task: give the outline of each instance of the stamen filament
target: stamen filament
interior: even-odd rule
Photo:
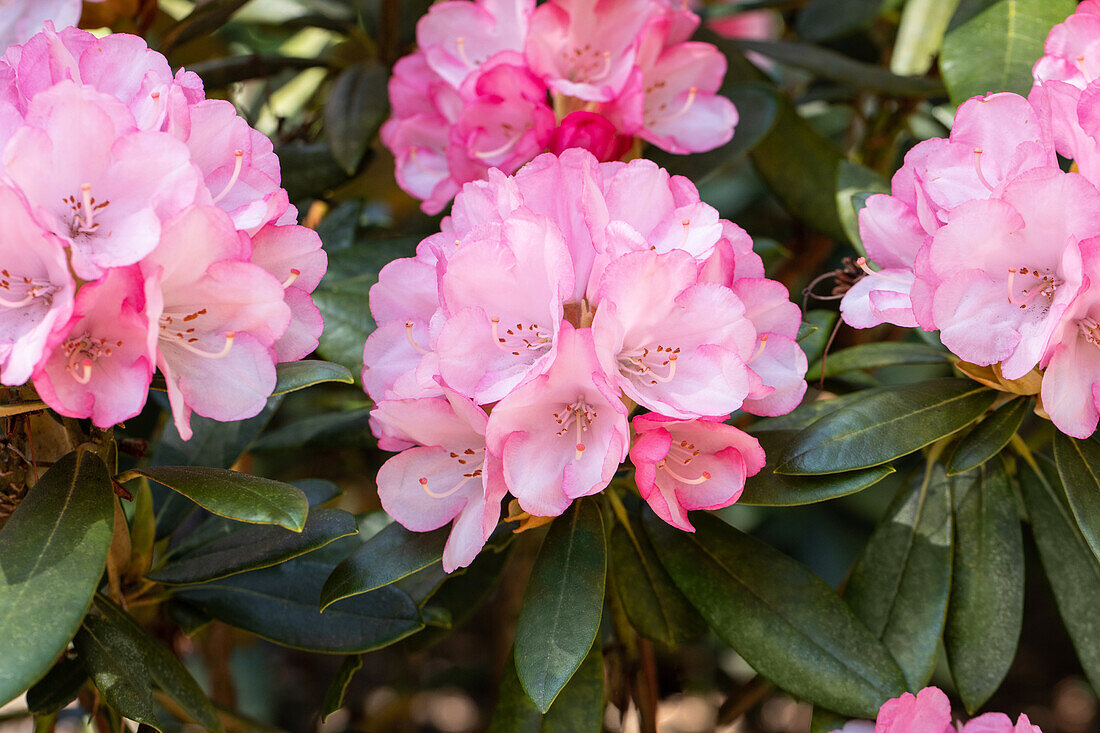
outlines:
[[[884,275],[879,271],[875,271],[870,268],[865,257],[858,257],[855,264],[862,269],[867,275],[880,278],[886,281],[899,283],[905,285],[911,284],[902,279]]]
[[[684,103],[679,110],[669,116],[660,119],[659,122],[667,122],[677,119],[687,113],[690,108],[692,107],[697,95],[698,91],[697,87],[693,86],[688,89],[688,95]]]
[[[679,474],[669,467],[666,460],[662,460],[656,464],[657,468],[665,471],[674,479],[682,483],[693,485],[699,485],[713,478],[710,473],[705,471],[698,478],[689,478]]]
[[[406,338],[409,343],[418,353],[427,354],[428,352],[417,344],[414,338],[413,333],[414,321],[406,321],[405,326]]]
[[[422,490],[429,496],[433,498],[440,499],[446,498],[452,495],[456,492],[468,481],[472,478],[472,475],[465,475],[455,486],[448,490],[443,492],[435,492],[428,488],[428,481],[426,477],[421,477],[419,480]]]
[[[982,148],[974,148],[975,160],[974,164],[976,173],[979,180],[988,190],[993,191],[994,187],[986,179],[983,174],[981,164],[981,157],[983,153]]]
[[[759,337],[759,345],[751,357],[746,363],[750,364],[758,358],[764,351],[766,347],[768,339],[768,334],[764,334]]]
[[[235,332],[225,332],[225,343],[221,350],[217,352],[209,352],[193,345],[182,339],[177,339],[176,344],[185,349],[195,354],[206,358],[217,359],[223,358],[229,353],[235,338]]]
[[[282,283],[282,287],[284,290],[291,286],[298,278],[301,274],[301,271],[297,269],[290,269],[290,276]]]
[[[662,377],[652,372],[650,372],[653,379],[665,383],[672,381],[675,375],[677,360],[677,355],[673,354],[669,356],[669,371],[666,376]]]
[[[466,53],[465,46],[465,37],[458,37],[456,40],[456,45],[459,57],[463,63],[470,67],[474,67],[476,65],[471,62]]]
[[[583,453],[586,449],[586,446],[582,443],[577,443],[575,447],[576,452],[575,455],[575,460],[581,460]]]
[[[518,144],[521,136],[517,135],[512,137],[504,144],[490,151],[473,151],[473,155],[483,160],[491,159],[508,152]]]
[[[238,149],[234,154],[235,158],[234,165],[234,169],[229,180],[220,192],[213,198],[212,203],[216,204],[225,197],[237,182],[241,172],[243,164],[243,151]]]
[[[21,301],[8,301],[2,296],[0,296],[0,306],[11,308],[20,308],[33,302],[37,297],[37,291],[33,289],[28,291],[27,296]]]
[[[74,380],[83,385],[85,385],[89,383],[91,375],[92,362],[86,358],[81,364],[81,373],[78,375],[73,366],[70,366],[70,371]]]

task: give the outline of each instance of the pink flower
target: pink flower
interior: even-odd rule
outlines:
[[[137,415],[144,405],[154,366],[141,274],[136,266],[108,270],[103,278],[94,283],[83,286],[76,295],[72,318],[66,330],[52,339],[50,356],[36,370],[33,379],[38,394],[54,411],[69,417],[90,418],[97,427],[107,428]]]
[[[146,279],[149,320],[155,323],[157,365],[165,376],[176,427],[184,440],[190,437],[189,419],[192,412],[224,422],[253,416],[262,410],[275,385],[275,356],[272,347],[289,326],[291,317],[280,282],[269,272],[249,261],[248,240],[240,238],[227,215],[215,207],[193,207],[166,223],[159,247],[140,264]]]
[[[25,383],[46,354],[48,343],[67,328],[72,311],[75,285],[69,272],[62,243],[34,220],[22,195],[17,189],[0,185],[0,213],[5,225],[4,237],[0,239],[0,330],[0,383],[13,386]]]
[[[580,110],[571,113],[565,117],[554,131],[546,147],[549,152],[559,156],[568,148],[582,148],[590,152],[601,162],[619,160],[629,149],[632,143],[632,137],[620,134],[615,126],[605,117],[595,112]]]
[[[744,487],[746,478],[759,472],[765,464],[765,453],[755,438],[717,419],[681,420],[651,413],[635,417],[632,422],[636,437],[630,451],[630,458],[635,467],[635,477],[642,496],[658,516],[670,524],[686,531],[695,531],[687,517],[686,510],[722,508],[736,502]]]
[[[428,64],[443,79],[455,89],[461,87],[466,77],[493,56],[502,51],[522,52],[529,20],[535,5],[534,0],[479,0],[472,2],[461,0],[450,0],[433,5],[417,25],[417,42]]]
[[[324,325],[320,312],[309,296],[319,284],[327,268],[327,256],[317,233],[303,226],[268,224],[252,238],[251,262],[263,268],[283,284],[284,300],[291,310],[291,321],[286,330],[272,346],[279,362],[295,361],[304,358],[316,349]]]
[[[541,516],[556,516],[562,513],[574,499],[599,492],[608,485],[618,466],[626,457],[629,446],[628,412],[598,363],[590,329],[575,329],[567,323],[562,323],[558,340],[557,357],[549,371],[515,390],[494,407],[486,432],[488,451],[501,459],[506,485],[526,512]]]
[[[733,39],[766,40],[778,38],[782,29],[782,18],[778,13],[768,10],[756,10],[739,12],[717,17],[707,21],[707,27],[722,37]],[[736,0],[727,0],[723,2],[712,3],[713,7],[736,5]]]
[[[437,397],[411,400],[386,400],[378,403],[372,413],[374,424],[383,427],[386,434],[397,436],[412,447],[389,459],[379,472],[377,480],[379,497],[385,512],[411,531],[423,532],[434,530],[453,520],[452,530],[444,549],[443,566],[445,573],[469,565],[484,545],[499,520],[500,502],[505,493],[499,466],[486,452],[485,437],[487,418],[483,410],[448,390],[446,399]]]
[[[887,701],[880,709],[875,725],[875,733],[955,733],[956,727],[952,725],[951,708],[947,696],[936,687],[925,687],[915,696],[910,693],[905,693],[899,697]],[[965,723],[958,723],[957,728],[959,733],[1041,733],[1040,727],[1032,725],[1026,715],[1021,714],[1015,726],[1004,713],[986,713]]]
[[[75,26],[81,16],[82,0],[10,0],[0,7],[0,47],[5,48],[22,43],[41,30],[47,21],[51,21],[59,27]],[[102,0],[90,0],[96,2]]]
[[[1055,25],[1045,41],[1044,54],[1034,66],[1033,75],[1037,84],[1049,81],[1064,81],[1082,90],[1100,71],[1100,3],[1096,0],[1086,0],[1079,4],[1074,12],[1062,23]]]

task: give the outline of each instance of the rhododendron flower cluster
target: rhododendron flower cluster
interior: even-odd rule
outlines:
[[[869,258],[880,270],[861,262],[868,274],[847,293],[840,308],[847,323],[863,329],[884,322],[939,331],[943,343],[965,361],[984,366],[997,364],[1005,380],[1020,379],[1036,368],[1045,369],[1041,392],[1042,407],[1062,432],[1083,439],[1095,431],[1100,410],[1100,178],[1100,82],[1093,81],[1093,69],[1100,68],[1100,3],[1090,0],[1080,5],[1077,13],[1051,31],[1044,56],[1034,67],[1035,84],[1028,98],[1006,93],[972,99],[960,106],[949,138],[924,141],[913,148],[892,180],[892,194],[872,196],[860,214],[860,232]],[[1058,165],[1058,154],[1074,160],[1074,172],[1063,172]]]
[[[950,701],[942,691],[935,687],[925,687],[916,694],[906,693],[883,704],[874,723],[858,720],[847,723],[841,730],[833,733],[917,733],[1042,733],[1040,728],[1032,724],[1026,714],[1021,714],[1014,725],[1006,714],[995,712],[985,713],[966,722],[952,725]]]
[[[536,7],[534,0],[451,0],[433,5],[417,26],[418,51],[397,61],[389,87],[393,117],[382,127],[382,140],[395,156],[397,181],[404,190],[422,201],[425,213],[439,213],[466,182],[487,178],[490,167],[511,173],[545,149],[558,154],[570,147],[585,147],[602,161],[621,160],[637,137],[672,153],[702,152],[729,142],[738,118],[732,102],[717,93],[726,71],[726,59],[713,45],[688,41],[700,20],[684,3],[657,0],[551,0]]]
[[[0,383],[17,386],[31,379],[39,395],[56,412],[107,428],[141,412],[156,368],[164,375],[176,427],[188,439],[191,412],[222,421],[255,416],[274,389],[278,362],[300,359],[314,349],[323,324],[310,295],[326,269],[326,257],[314,232],[295,224],[297,214],[280,185],[279,165],[269,140],[246,123],[228,102],[205,99],[200,79],[186,70],[173,75],[164,57],[148,49],[141,38],[120,33],[100,39],[71,27],[58,32],[50,26],[21,46],[10,47],[0,61],[0,146],[4,176],[0,186],[0,208],[7,232],[0,245]]]
[[[416,255],[387,264],[369,295],[377,328],[364,345],[363,386],[376,403],[371,424],[382,448],[402,452],[385,464],[378,476],[379,495],[386,511],[407,528],[425,532],[455,520],[443,561],[447,571],[470,563],[498,522],[502,497],[510,492],[524,511],[536,516],[558,516],[577,498],[603,491],[628,455],[635,467],[638,488],[655,512],[672,525],[691,531],[686,510],[723,507],[737,500],[746,479],[764,467],[764,453],[755,439],[723,422],[735,409],[774,416],[793,410],[805,393],[806,358],[795,340],[801,316],[782,285],[767,278],[747,234],[701,201],[694,185],[646,160],[601,163],[585,149],[571,149],[558,156],[544,153],[511,177],[493,168],[485,180],[466,184],[439,232],[420,243]]]

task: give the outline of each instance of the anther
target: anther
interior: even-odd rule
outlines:
[[[216,204],[225,197],[237,182],[241,172],[243,164],[243,159],[244,151],[239,149],[234,152],[235,159],[233,171],[229,180],[223,188],[220,193],[213,198],[212,203]]]

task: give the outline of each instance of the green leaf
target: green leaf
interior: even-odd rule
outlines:
[[[181,555],[174,556],[163,566],[147,576],[150,580],[170,585],[201,583],[252,570],[268,567],[305,554],[324,546],[337,539],[357,533],[356,521],[352,515],[340,509],[315,508],[310,511],[302,531],[298,533],[275,526],[258,525],[242,527],[226,535],[200,545]]]
[[[592,645],[582,664],[559,695],[557,703],[544,715],[527,695],[521,684],[515,668],[514,660],[510,659],[501,682],[491,724],[488,733],[599,733],[602,729],[604,706],[604,675],[601,645],[597,643]]]
[[[201,585],[178,587],[176,594],[210,616],[284,646],[329,653],[360,653],[387,646],[423,628],[417,606],[408,595],[391,585],[335,604],[322,614],[319,609],[321,586],[333,567],[331,563],[314,560],[308,555],[269,568],[239,574]]]
[[[1090,440],[1078,440],[1056,431],[1054,442],[1054,454],[1059,474],[1067,496],[1068,502],[1082,534],[1095,554],[1100,558],[1100,445]]]
[[[959,4],[959,0],[908,0],[904,7],[890,63],[890,70],[896,74],[907,75],[916,74],[920,75],[928,72],[941,48],[948,25]]]
[[[807,428],[789,446],[776,470],[781,473],[796,475],[833,473],[876,465],[913,452],[961,429],[985,412],[996,399],[997,393],[967,379],[945,378],[901,386],[869,395],[863,400],[830,413]]]
[[[78,694],[81,688],[88,679],[88,675],[78,657],[73,653],[62,656],[46,675],[27,691],[27,705],[30,712],[36,715],[46,715],[55,712],[69,704]]]
[[[758,420],[752,424],[751,430],[758,438],[760,433],[768,431],[795,431],[802,430],[828,414],[835,412],[841,408],[861,402],[865,400],[872,395],[886,390],[886,388],[872,388],[825,399],[820,399],[802,404],[789,414],[777,417]]]
[[[633,513],[631,528],[617,522],[610,533],[610,573],[626,614],[632,626],[644,637],[674,647],[698,637],[707,628],[702,618],[675,585],[657,556],[648,537],[641,528],[640,513]]]
[[[347,68],[338,76],[325,101],[323,113],[325,135],[333,155],[350,177],[357,171],[365,153],[389,111],[387,85],[389,71],[377,62],[361,62]]]
[[[1026,96],[1033,83],[1031,69],[1035,62],[1043,53],[1044,42],[1052,27],[1074,12],[1076,0],[1000,0],[960,25],[953,27],[945,36],[940,57],[940,69],[953,103],[958,104],[973,96],[996,92],[1014,92]]]
[[[776,464],[787,446],[798,432],[794,430],[781,431],[763,431],[755,435],[765,450],[767,463],[759,473],[747,479],[743,493],[738,500],[739,504],[770,506],[789,506],[810,504],[852,494],[872,486],[894,472],[894,468],[888,465],[882,465],[860,470],[820,476],[793,476],[775,473]]]
[[[322,723],[326,722],[328,717],[343,707],[347,689],[354,675],[363,665],[363,659],[360,653],[346,656],[333,680],[327,689],[322,703],[321,716]]]
[[[1007,402],[996,409],[959,441],[947,464],[947,474],[952,476],[964,473],[985,463],[999,453],[1008,443],[1019,428],[1031,407],[1030,398],[1020,397]]]
[[[944,350],[923,344],[895,342],[881,342],[854,346],[828,354],[824,361],[825,377],[831,377],[851,371],[907,364],[951,364],[955,358]],[[821,377],[822,364],[819,360],[809,368],[806,378],[809,382]]]
[[[967,475],[953,479],[956,535],[951,597],[944,634],[944,645],[955,686],[969,713],[977,712],[999,687],[1014,659],[1022,623],[1024,596],[1024,556],[1021,525],[1014,495],[1002,462],[993,461]]]
[[[1032,531],[1045,572],[1052,588],[1059,611],[1087,678],[1095,690],[1100,688],[1100,615],[1096,611],[1100,606],[1100,563],[1082,534],[1069,506],[1056,469],[1051,463],[1040,456],[1040,473],[1021,460],[1018,465],[1020,487],[1031,523]]]
[[[145,668],[145,658],[135,641],[127,634],[103,617],[90,614],[84,621],[82,627],[73,640],[77,653],[96,687],[108,705],[123,716],[162,731],[163,727],[156,713],[151,677]]]
[[[810,733],[833,733],[833,731],[841,730],[848,721],[848,717],[839,715],[823,708],[819,706],[814,706],[810,724]]]
[[[189,672],[172,652],[154,639],[127,613],[106,598],[100,596],[95,599],[95,607],[105,620],[104,633],[109,625],[111,637],[121,639],[120,643],[123,649],[136,648],[142,660],[141,671],[182,708],[185,713],[208,730],[220,731],[222,726],[212,703]]]
[[[160,45],[160,51],[165,54],[174,47],[213,32],[225,24],[234,13],[249,1],[247,0],[210,0],[195,7],[190,14],[168,29],[164,35]]]
[[[297,532],[302,531],[308,511],[308,501],[304,493],[293,485],[234,471],[193,466],[151,466],[131,470],[121,476],[120,480],[144,476],[172,489],[214,514],[243,522],[262,524],[276,524]]]
[[[819,77],[854,87],[862,91],[878,92],[895,96],[937,96],[943,93],[943,87],[938,81],[920,76],[900,76],[878,66],[854,60],[842,54],[816,45],[787,41],[737,39],[731,43],[742,50],[755,52],[792,67],[806,70]]]
[[[950,486],[942,467],[932,462],[916,473],[903,485],[857,561],[845,589],[844,598],[856,614],[885,645],[901,668],[911,691],[920,690],[931,677],[946,613],[951,585],[953,528]]]
[[[579,499],[564,513],[553,522],[544,540],[530,575],[516,631],[514,657],[520,683],[544,715],[563,688],[578,669],[592,645],[598,630],[602,613],[607,562],[603,519],[593,499]]]
[[[865,256],[866,252],[859,234],[858,213],[864,206],[869,195],[878,193],[889,194],[891,190],[890,183],[875,171],[847,160],[842,160],[838,166],[836,185],[836,203],[840,220],[848,239],[859,254]]]
[[[836,311],[816,310],[810,310],[803,314],[804,323],[801,328],[811,327],[815,329],[803,335],[800,330],[799,344],[806,354],[808,362],[812,363],[819,359],[826,347],[832,335],[839,316]]]
[[[296,201],[321,195],[347,182],[348,174],[335,158],[326,141],[316,143],[293,141],[278,147],[275,151],[280,163],[282,185],[286,190],[291,201]]]
[[[334,412],[317,414],[286,424],[259,437],[252,446],[253,451],[277,451],[296,448],[322,442],[329,445],[338,440],[341,447],[347,443],[349,438],[364,441],[370,440],[369,430],[370,406]]]
[[[277,365],[277,383],[272,396],[280,395],[299,390],[321,383],[330,382],[353,384],[354,378],[349,370],[341,365],[319,360],[304,360],[293,362],[285,362]]]
[[[187,65],[187,69],[195,73],[202,79],[204,88],[208,94],[213,90],[224,89],[237,82],[252,79],[266,78],[287,70],[297,71],[326,65],[326,61],[321,58],[288,56],[273,54],[246,54],[248,55],[214,58],[208,59]]]
[[[0,530],[0,705],[6,704],[43,676],[67,646],[80,625],[103,572],[112,538],[114,498],[111,481],[104,464],[94,453],[79,451],[64,456],[44,473]]]
[[[411,532],[394,521],[364,543],[351,555],[339,564],[325,581],[321,595],[321,610],[325,609],[337,601],[388,585],[440,561],[450,530],[450,525],[431,532]]]
[[[853,32],[869,26],[874,19],[882,12],[886,0],[811,0],[796,16],[795,27],[800,37],[810,41],[823,41]]]
[[[645,525],[659,556],[676,584],[702,614],[716,634],[764,677],[796,696],[851,716],[874,718],[882,703],[906,690],[904,677],[887,650],[828,585],[798,562],[706,513],[693,518],[698,532],[691,534],[672,528],[654,515],[646,514]]]
[[[303,491],[307,498],[310,507],[317,507],[343,495],[343,490],[334,482],[323,479],[302,479],[289,482]]]

